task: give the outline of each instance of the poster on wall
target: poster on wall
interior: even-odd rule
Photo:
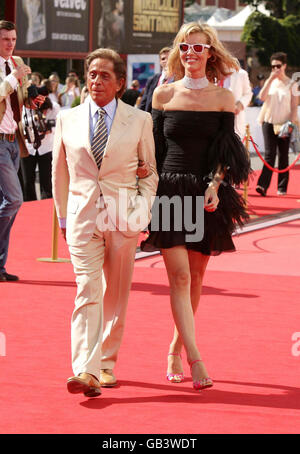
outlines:
[[[40,51],[81,53],[88,52],[89,48],[89,18],[90,0],[18,0],[16,3],[16,23],[18,32],[18,36],[16,46],[16,50],[25,50]]]
[[[103,48],[110,48],[115,50],[119,53],[126,53],[127,48],[125,40],[125,10],[131,0],[95,0],[93,6],[93,49],[102,47]]]
[[[131,21],[128,28],[128,43],[131,53],[148,53],[159,52],[160,49],[166,46],[170,46],[180,27],[182,22],[182,6],[183,2],[179,0],[132,0],[132,6]]]
[[[127,85],[129,88],[133,80],[138,80],[140,85],[140,89],[143,89],[146,85],[147,80],[155,74],[160,72],[160,67],[159,58],[157,54],[137,55],[127,55]]]
[[[16,50],[27,51],[77,53],[86,53],[96,48],[103,47],[114,49],[121,54],[151,54],[158,53],[161,48],[171,44],[182,22],[182,0],[176,0],[24,0],[15,1],[16,9],[16,23],[18,31]]]
[[[172,42],[182,23],[182,0],[95,0],[93,7],[93,49],[100,47],[110,47],[122,54],[151,54],[158,53],[161,48],[172,44]]]

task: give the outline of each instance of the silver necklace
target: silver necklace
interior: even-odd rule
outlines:
[[[193,78],[186,76],[184,76],[182,80],[185,87],[189,89],[202,89],[208,86],[209,82],[206,76],[205,76],[201,78]]]

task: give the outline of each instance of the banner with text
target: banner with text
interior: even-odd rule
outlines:
[[[93,17],[93,49],[100,47],[110,47],[123,54],[151,54],[156,53],[163,47],[170,46],[182,23],[182,0],[176,0],[99,0],[94,2]]]
[[[89,22],[90,0],[18,0],[16,3],[16,22],[18,33],[16,48],[18,50],[26,50],[58,52],[84,53],[89,51]]]

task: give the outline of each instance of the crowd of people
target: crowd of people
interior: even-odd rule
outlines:
[[[44,102],[34,113],[30,106],[23,107],[23,126],[27,128],[28,133],[25,137],[25,142],[29,155],[25,157],[21,158],[19,177],[22,189],[24,201],[31,201],[40,199],[52,198],[52,177],[51,179],[52,153],[56,118],[59,111],[63,109],[68,109],[80,104],[82,88],[78,72],[71,68],[65,80],[65,84],[61,84],[59,76],[56,72],[50,74],[48,78],[44,78],[42,74],[38,72],[32,72],[28,78],[28,84],[35,87],[38,91],[45,94],[46,98]],[[36,185],[37,176],[38,174],[39,186]],[[36,192],[39,187],[39,193]]]
[[[52,198],[52,185],[51,174],[52,152],[55,124],[42,137],[38,147],[26,139],[26,145],[30,156],[21,159],[19,174],[24,201],[29,201],[48,198]],[[54,71],[46,80],[40,72],[32,72],[29,76],[29,83],[39,88],[46,87],[48,93],[47,102],[41,109],[45,122],[54,122],[59,110],[72,108],[85,101],[88,95],[87,85],[81,83],[77,70],[71,69],[68,73],[63,85],[58,74]],[[235,95],[235,131],[242,139],[245,135],[246,127],[245,107],[250,106],[262,106],[264,102],[260,95],[266,80],[265,74],[257,74],[257,85],[253,86],[246,70],[240,68],[218,82],[219,86],[229,89]],[[167,74],[168,57],[171,51],[171,47],[163,47],[159,53],[159,58],[161,71],[148,79],[145,87],[141,88],[139,80],[133,80],[130,87],[126,89],[121,98],[127,104],[151,113],[153,93],[158,86],[174,82],[174,77]],[[289,142],[286,137],[278,141],[279,170],[288,166],[288,158]],[[264,165],[262,175],[257,184],[257,192],[265,197],[273,173]],[[266,161],[273,166],[275,161],[277,141],[273,141],[275,146],[270,145],[269,134],[264,133],[266,157]],[[278,195],[285,195],[287,190],[288,173],[278,177]],[[23,115],[31,120],[31,110],[23,108]],[[38,170],[39,180],[39,194],[36,193],[36,183],[37,175],[36,170]],[[266,131],[266,126],[263,126],[263,131]]]
[[[77,285],[77,291],[71,326],[71,343],[73,376],[66,381],[69,393],[82,393],[89,398],[101,395],[101,387],[114,387],[118,383],[114,371],[123,335],[137,243],[140,233],[148,228],[149,236],[140,244],[143,251],[161,251],[168,277],[174,329],[167,356],[167,381],[174,383],[183,382],[184,374],[181,358],[184,349],[189,364],[194,390],[198,392],[214,385],[206,368],[196,341],[195,313],[200,306],[202,285],[209,258],[227,251],[235,251],[232,235],[237,225],[242,225],[248,218],[243,199],[235,188],[247,180],[250,170],[250,158],[242,142],[244,121],[241,115],[252,96],[247,73],[241,69],[238,61],[222,44],[213,28],[206,24],[188,23],[181,27],[171,48],[164,48],[160,55],[163,71],[148,83],[139,106],[134,86],[126,93],[126,66],[119,54],[110,49],[96,49],[86,57],[86,89],[81,91],[76,76],[68,74],[65,87],[60,87],[57,75],[53,73],[47,81],[12,54],[16,40],[16,31],[13,23],[0,21],[1,102],[4,107],[0,127],[0,282],[15,281],[19,277],[7,273],[5,266],[7,257],[10,231],[23,199],[18,174],[20,160],[28,182],[37,163],[48,170],[51,159],[53,196],[60,228],[68,245]],[[286,60],[278,53],[271,57],[271,74],[261,89],[260,96],[264,107],[262,119],[268,141],[272,140],[277,130],[268,131],[278,121],[297,120],[295,107],[299,99],[292,100],[290,80],[285,76]],[[41,109],[48,128],[43,138],[31,137],[31,115],[39,116]],[[274,110],[282,96],[286,101],[280,117],[275,117]],[[39,91],[26,90],[28,76]],[[26,143],[22,134],[22,111],[25,124]],[[48,95],[43,91],[42,86],[50,87]],[[45,184],[43,190],[46,195],[50,187]],[[49,135],[51,144],[44,146]],[[13,96],[19,97],[17,106]],[[77,98],[77,107],[71,108]],[[33,191],[32,180],[28,188]]]

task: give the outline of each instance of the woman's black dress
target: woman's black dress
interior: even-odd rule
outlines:
[[[152,209],[152,220],[149,227],[150,235],[141,245],[142,251],[153,251],[180,245],[185,245],[187,249],[198,251],[206,255],[217,255],[224,251],[235,251],[231,235],[237,224],[241,226],[248,217],[245,209],[243,200],[233,187],[242,183],[247,180],[250,169],[250,163],[248,153],[241,141],[234,131],[234,114],[230,112],[206,111],[162,111],[153,109],[152,114],[153,118],[157,165],[159,176],[159,182],[157,196]],[[218,190],[219,204],[216,212],[206,212],[196,196],[203,196],[208,184],[220,166],[225,172],[225,177]],[[164,206],[162,196],[170,198],[175,196],[180,197],[181,207],[179,211],[170,204],[171,209],[164,214],[171,220],[166,229],[166,220],[163,216]],[[195,236],[196,230],[192,231],[191,226],[199,221],[199,212],[204,220],[204,232],[200,239]]]

